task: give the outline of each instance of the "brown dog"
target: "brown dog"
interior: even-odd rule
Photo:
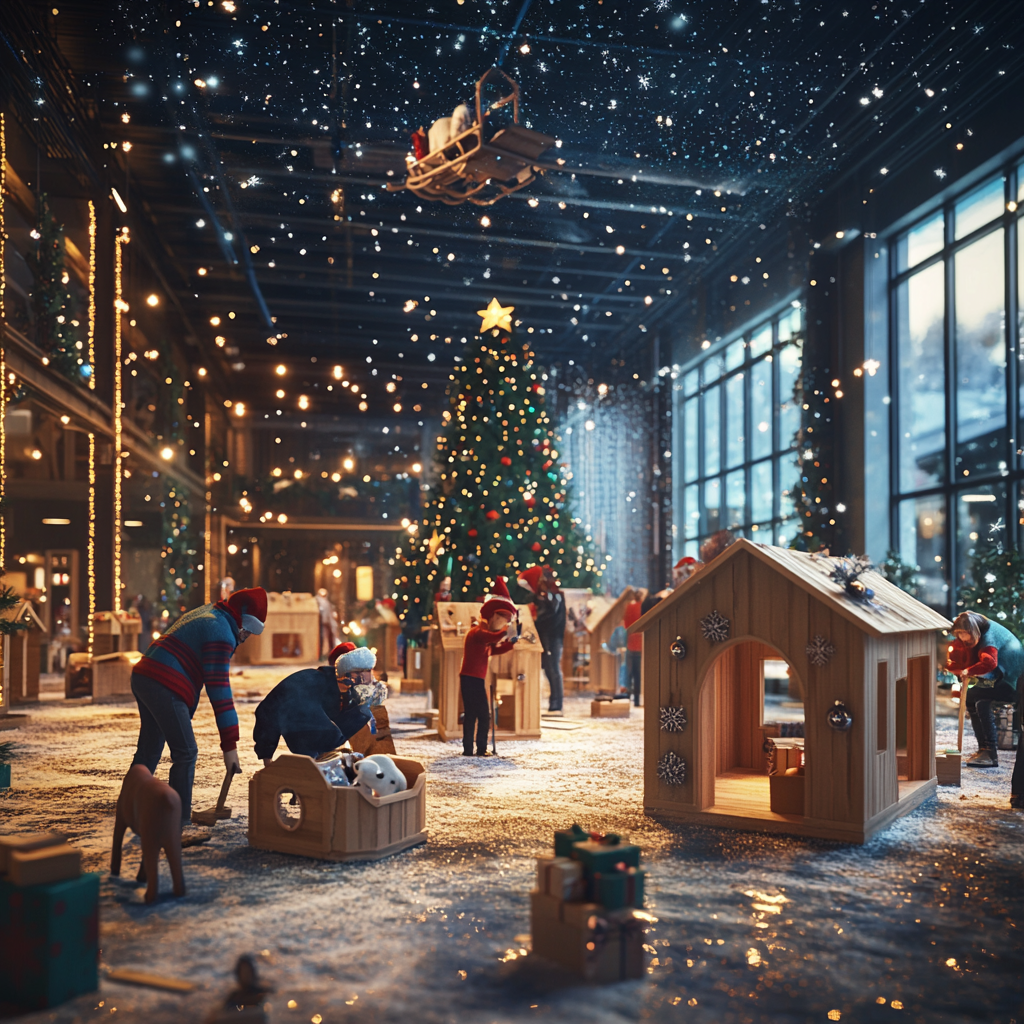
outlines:
[[[145,901],[151,903],[156,901],[158,893],[158,870],[160,849],[165,852],[173,880],[174,896],[185,896],[181,848],[181,804],[179,794],[166,783],[156,779],[144,765],[133,765],[125,776],[117,803],[110,872],[114,877],[120,874],[122,847],[126,828],[130,828],[141,838],[142,860],[137,877],[138,882],[148,882]]]

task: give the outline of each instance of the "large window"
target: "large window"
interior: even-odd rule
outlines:
[[[1024,232],[1019,229],[1017,203],[1024,200],[1024,167],[1013,167],[954,199],[893,239],[890,249],[893,370],[892,435],[894,439],[892,529],[902,558],[921,567],[924,601],[949,613],[954,610],[955,593],[968,579],[977,545],[998,539],[1007,544],[1015,543],[1020,471],[1014,423],[1020,412],[1016,392],[1017,364],[1010,356],[1016,350],[1020,325],[1011,319],[1010,310],[1021,308],[1024,260],[1012,258],[1024,243]],[[1015,263],[1021,280],[1012,280],[1011,269]]]
[[[676,471],[681,490],[676,527],[678,549],[695,558],[704,539],[724,527],[756,540],[788,546],[798,532],[795,503],[798,474],[793,446],[801,415],[793,397],[802,359],[803,307],[795,300],[779,314],[711,348],[681,368],[676,377],[676,411],[682,432],[676,447],[682,457]]]

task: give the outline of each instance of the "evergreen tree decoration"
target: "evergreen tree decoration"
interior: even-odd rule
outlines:
[[[430,611],[441,580],[450,574],[452,599],[470,601],[482,598],[498,575],[508,576],[514,594],[514,576],[534,564],[550,564],[563,587],[598,587],[605,564],[571,514],[571,488],[566,469],[559,465],[558,438],[544,405],[545,375],[535,363],[531,347],[516,340],[511,329],[511,307],[501,308],[495,299],[485,312],[481,336],[458,363],[450,379],[448,411],[443,412],[435,459],[436,483],[430,491],[419,524],[414,524],[395,557],[394,596],[400,616],[415,628]]]
[[[168,625],[189,609],[195,576],[198,538],[192,533],[187,490],[172,479],[164,475],[161,504],[162,522],[161,550],[162,566],[162,578],[160,595],[154,610],[159,614],[162,626]],[[134,595],[126,595],[127,600]]]
[[[885,560],[879,566],[884,577],[911,596],[917,598],[920,584],[920,566],[907,563],[895,550],[891,549],[887,553]]]
[[[794,439],[796,445],[799,471],[799,494],[796,503],[801,529],[791,547],[810,552],[842,548],[840,534],[835,519],[836,515],[833,486],[835,473],[834,458],[833,400],[827,392],[829,374],[826,368],[808,367],[805,363],[794,389],[794,399],[802,409],[801,424]]]
[[[39,196],[35,249],[25,257],[34,279],[31,295],[35,340],[50,365],[70,380],[81,383],[89,371],[78,345],[78,322],[75,318],[74,298],[68,287],[70,278],[66,268],[65,228],[57,222],[49,206],[47,195]]]
[[[960,588],[957,603],[957,611],[977,611],[1000,623],[1019,638],[1024,638],[1024,561],[1018,548],[1004,551],[1001,544],[989,544],[983,547],[979,545],[971,565],[970,582]]]
[[[22,598],[10,587],[0,584],[0,637],[12,635],[28,628],[28,622],[16,622],[9,618],[3,617],[3,613],[10,611],[22,603]]]

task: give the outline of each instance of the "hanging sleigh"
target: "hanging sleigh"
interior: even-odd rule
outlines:
[[[409,190],[422,199],[456,205],[467,201],[484,207],[530,184],[544,170],[535,164],[540,155],[555,144],[555,139],[519,124],[519,86],[502,70],[492,66],[475,84],[475,122],[420,158],[409,155],[407,176],[404,183],[387,183],[388,191]],[[507,85],[509,91],[484,109],[481,99],[482,89],[490,82]],[[508,104],[512,104],[512,123],[496,128],[489,121],[490,116]]]

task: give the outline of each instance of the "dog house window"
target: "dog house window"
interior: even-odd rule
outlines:
[[[783,659],[767,658],[762,661],[763,695],[763,723],[801,720],[803,716],[803,704],[796,685],[792,682],[788,663]]]
[[[797,531],[797,515],[792,497],[800,481],[794,447],[801,412],[793,394],[801,370],[804,307],[799,299],[791,299],[768,320],[761,320],[714,345],[675,375],[682,382],[675,387],[677,435],[674,447],[682,458],[678,504],[683,510],[678,553],[697,557],[701,543],[719,529],[728,528],[751,539],[788,545]]]

